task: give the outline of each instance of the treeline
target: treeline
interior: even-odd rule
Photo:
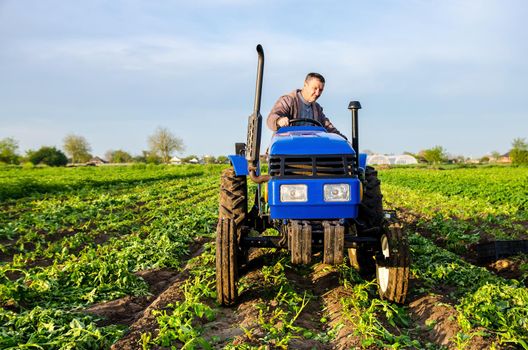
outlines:
[[[528,142],[523,138],[516,138],[512,141],[511,148],[505,155],[493,150],[490,154],[484,156],[479,159],[472,159],[462,156],[450,156],[445,148],[441,146],[435,146],[431,148],[422,150],[417,153],[405,152],[403,153],[413,156],[420,163],[434,164],[457,163],[472,163],[476,162],[481,163],[495,163],[504,162],[511,163],[515,165],[528,165]],[[502,158],[507,158],[507,160],[503,162]]]
[[[28,150],[23,155],[18,152],[19,147],[17,139],[9,137],[0,140],[0,164],[64,166],[69,164],[80,165],[90,165],[98,163],[134,163],[167,164],[172,162],[179,163],[228,163],[228,158],[224,156],[215,157],[211,156],[198,157],[194,155],[173,159],[174,154],[183,152],[185,148],[183,141],[172,133],[168,128],[159,127],[147,138],[148,149],[143,151],[138,155],[133,155],[123,149],[109,150],[105,153],[104,158],[94,157],[89,143],[85,137],[73,134],[67,135],[63,140],[61,149],[54,146],[43,146],[37,150]]]

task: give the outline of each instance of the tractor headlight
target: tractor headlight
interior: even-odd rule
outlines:
[[[302,184],[288,185],[284,184],[280,186],[280,198],[281,202],[307,202],[307,185]]]
[[[349,184],[324,184],[324,200],[328,202],[333,202],[350,201],[350,188]]]

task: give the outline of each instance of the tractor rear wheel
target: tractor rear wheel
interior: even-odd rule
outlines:
[[[237,289],[239,268],[247,255],[240,248],[240,242],[242,238],[242,227],[245,221],[247,213],[247,181],[245,176],[237,176],[232,168],[223,171],[221,178],[221,188],[219,208],[219,219],[217,227],[216,250],[216,264],[217,296],[218,302],[223,305],[233,305],[236,301],[238,294]]]
[[[363,193],[363,198],[359,208],[359,218],[370,227],[378,226],[378,227],[382,225],[384,220],[384,216],[382,200],[383,197],[381,192],[380,183],[377,172],[373,167],[367,166],[365,172],[365,187]]]
[[[365,170],[365,178],[363,196],[362,201],[359,206],[358,219],[362,222],[369,228],[382,226],[384,221],[384,216],[382,202],[382,195],[380,187],[380,181],[377,176],[377,172],[373,167],[367,166]],[[356,269],[362,276],[369,277],[374,274],[376,267],[374,256],[374,252],[360,248],[348,248],[349,264]]]
[[[394,224],[385,227],[380,239],[381,247],[381,255],[379,261],[376,262],[376,275],[379,288],[379,294],[381,298],[394,302],[403,304],[406,297],[408,286],[410,260],[408,242],[402,231],[401,226]]]

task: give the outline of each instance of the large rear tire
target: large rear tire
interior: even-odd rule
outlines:
[[[378,227],[382,227],[384,220],[384,216],[382,202],[382,195],[380,185],[380,181],[377,176],[377,171],[368,165],[365,170],[365,187],[363,193],[363,199],[359,206],[358,220],[365,224],[367,228]],[[374,275],[376,268],[376,263],[374,257],[374,252],[370,250],[359,248],[348,248],[349,263],[354,268],[364,277],[369,277]]]
[[[384,216],[382,200],[383,196],[381,192],[380,183],[377,172],[373,167],[367,166],[365,172],[365,187],[363,193],[363,198],[359,208],[359,214],[358,212],[359,219],[366,223],[368,227],[380,226],[383,224]]]
[[[400,226],[395,223],[385,227],[380,239],[381,245],[381,254],[383,257],[376,262],[376,276],[379,287],[379,296],[383,299],[402,304],[404,303],[407,293],[409,277],[409,270],[410,260],[408,242]]]
[[[221,187],[219,209],[219,221],[217,227],[216,250],[216,268],[217,290],[217,298],[219,303],[226,306],[235,304],[238,296],[237,287],[240,264],[244,262],[244,258],[248,255],[240,248],[240,244],[242,237],[242,227],[245,222],[247,213],[247,181],[245,176],[236,176],[234,169],[230,168],[223,171],[221,178]]]

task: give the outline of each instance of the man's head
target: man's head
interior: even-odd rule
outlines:
[[[322,93],[324,89],[325,81],[324,77],[318,73],[309,73],[306,77],[304,83],[301,93],[306,102],[315,102],[319,98]]]

